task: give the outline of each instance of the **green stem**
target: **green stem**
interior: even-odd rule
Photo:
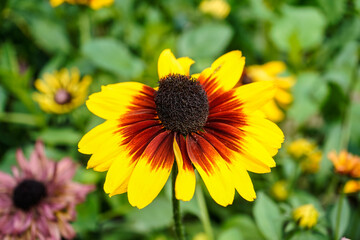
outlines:
[[[334,235],[334,239],[337,240],[339,239],[340,221],[341,219],[341,213],[344,197],[345,195],[342,188],[341,193],[339,201],[339,206],[337,210],[335,231]]]
[[[184,231],[184,230],[181,219],[180,208],[180,201],[176,198],[175,193],[175,186],[176,178],[178,171],[177,164],[175,163],[173,164],[172,175],[172,200],[173,212],[173,216],[175,225],[175,230],[176,236],[178,240],[185,240]]]
[[[199,183],[196,188],[196,196],[197,200],[200,210],[200,215],[204,230],[207,236],[207,240],[213,240],[214,238],[214,237],[209,216],[204,196],[202,187],[201,187]]]

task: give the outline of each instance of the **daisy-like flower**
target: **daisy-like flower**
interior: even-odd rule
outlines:
[[[80,74],[78,69],[74,68],[69,72],[66,68],[52,74],[45,73],[43,77],[44,80],[39,79],[35,81],[35,86],[40,92],[33,93],[33,99],[38,102],[42,110],[49,112],[58,114],[62,114],[67,113],[78,107],[84,103],[88,93],[88,88],[92,81],[90,76],[85,76],[80,82]]]
[[[226,18],[229,14],[231,9],[230,6],[227,1],[223,0],[204,0],[200,3],[199,7],[200,11],[207,14],[211,15],[216,18],[222,19]]]
[[[65,2],[71,4],[76,4],[87,5],[91,7],[91,8],[95,10],[112,5],[114,1],[115,0],[50,0],[50,3],[52,7],[56,7],[64,3]]]
[[[71,181],[76,171],[76,164],[67,157],[58,162],[51,161],[45,157],[43,145],[39,140],[35,145],[35,149],[28,162],[20,149],[16,154],[19,168],[13,167],[13,176],[0,172],[0,239],[16,240],[20,239],[24,240],[47,239],[60,240],[62,236],[67,239],[71,239],[75,237],[75,232],[69,222],[75,220],[76,216],[75,206],[79,203],[84,201],[88,193],[95,188],[91,185],[84,185],[77,183]]]
[[[285,116],[284,111],[280,110],[279,106],[284,109],[292,102],[293,98],[290,92],[290,88],[294,85],[295,79],[291,76],[280,76],[286,69],[286,65],[280,61],[273,61],[260,65],[247,66],[240,80],[239,84],[246,84],[255,82],[268,81],[273,82],[276,87],[276,92],[273,99],[263,106],[262,110],[270,120],[277,122],[282,121]]]
[[[360,178],[360,157],[351,154],[344,150],[338,154],[334,151],[331,151],[328,155],[328,157],[332,162],[334,166],[336,172],[342,175],[347,175],[354,178]]]
[[[318,220],[319,214],[315,207],[311,204],[305,204],[307,205],[303,205],[297,208],[293,211],[293,217],[300,227],[307,228],[311,228],[316,225]]]
[[[186,57],[176,59],[168,48],[161,53],[158,62],[159,86],[157,90],[140,83],[126,82],[104,86],[101,92],[92,94],[86,103],[89,110],[106,121],[93,129],[83,137],[79,143],[79,151],[85,154],[92,154],[87,166],[97,171],[108,171],[104,187],[105,192],[111,196],[127,192],[130,204],[139,208],[147,206],[159,193],[169,177],[175,158],[178,168],[178,173],[175,185],[175,195],[177,199],[187,201],[191,199],[195,190],[195,167],[202,178],[211,196],[219,205],[226,206],[233,203],[235,190],[245,199],[251,201],[256,197],[251,180],[247,171],[258,173],[270,172],[270,168],[276,166],[272,156],[276,154],[283,141],[283,132],[274,124],[256,111],[274,95],[272,83],[256,83],[234,88],[242,73],[245,60],[240,51],[232,51],[220,57],[196,79],[189,75],[189,70],[194,61]]]

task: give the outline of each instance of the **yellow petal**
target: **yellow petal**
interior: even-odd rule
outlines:
[[[178,167],[178,173],[175,184],[175,194],[176,198],[180,200],[187,201],[191,200],[193,196],[195,191],[196,179],[195,175],[194,170],[189,170],[185,168],[184,169],[184,164],[182,155],[179,147],[177,143],[178,142],[174,140],[173,145],[174,152]]]
[[[102,118],[107,119],[118,119],[120,116],[128,111],[131,104],[135,97],[141,95],[141,90],[146,86],[140,83],[134,82],[126,82],[122,83],[112,84],[102,87],[101,92],[95,93],[89,96],[89,100],[87,100],[86,104],[89,110],[96,115]]]
[[[273,159],[268,152],[260,143],[250,136],[248,135],[244,135],[242,139],[243,147],[243,155],[246,156],[251,162],[251,159],[256,159],[254,160],[260,161],[269,167],[275,167],[276,165],[275,161]]]
[[[105,182],[104,187],[104,191],[109,194],[110,197],[115,195],[117,194],[121,194],[127,191],[128,183],[131,175],[134,169],[135,165],[127,155],[125,152],[121,152],[113,162],[107,173]]]
[[[273,100],[271,100],[260,109],[265,113],[265,114],[268,119],[275,122],[279,122],[283,120],[285,117],[285,115],[279,108]]]
[[[225,90],[229,90],[233,88],[240,79],[242,74],[245,63],[245,59],[242,55],[241,51],[232,51],[225,54],[218,58],[211,66],[211,67],[206,69],[201,73],[199,78],[203,78],[206,79],[210,77],[215,78],[220,87],[221,87]]]
[[[191,58],[187,57],[181,57],[183,58],[178,58],[177,60],[180,64],[182,67],[184,71],[185,75],[189,75],[191,65],[195,63]]]
[[[97,126],[92,129],[82,137],[78,144],[79,152],[86,154],[90,154],[94,153],[105,140],[113,137],[117,137],[113,134],[117,129],[117,121],[112,120],[108,120],[103,123]]]
[[[276,92],[275,97],[276,101],[282,106],[285,107],[290,104],[293,100],[293,99],[292,95],[288,92],[281,89],[278,89]]]
[[[235,163],[231,165],[231,169],[234,185],[237,191],[244,199],[248,201],[252,201],[256,198],[256,194],[250,177],[248,173],[240,164]]]
[[[278,61],[272,61],[267,63],[266,63],[261,66],[261,67],[267,74],[275,76],[285,71],[286,70],[286,66],[284,62]]]
[[[183,67],[173,54],[170,49],[167,49],[163,50],[159,57],[158,62],[158,71],[159,79],[161,79],[169,75],[170,74],[178,74],[187,75],[186,73],[188,69],[187,70],[183,68]],[[186,61],[182,60],[180,61],[184,62]],[[189,64],[189,63],[190,62],[186,63]]]
[[[144,208],[154,200],[164,186],[171,172],[171,168],[161,168],[154,169],[144,158],[139,160],[130,178],[128,186],[128,199],[131,205],[140,209]]]
[[[244,85],[239,87],[234,90],[236,95],[241,102],[242,102],[244,106],[243,111],[247,113],[249,113],[253,112],[257,110],[272,99],[275,93],[275,87],[273,83],[271,82],[255,82],[257,83],[252,83]]]

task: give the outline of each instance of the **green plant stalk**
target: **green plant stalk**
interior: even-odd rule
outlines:
[[[205,200],[203,193],[203,190],[200,184],[197,184],[196,191],[196,196],[200,211],[200,215],[204,230],[207,236],[207,240],[214,240],[214,235],[212,229],[210,220]]]
[[[176,198],[175,193],[175,189],[176,175],[177,177],[178,170],[176,162],[174,162],[172,172],[172,200],[173,212],[174,224],[176,236],[178,240],[185,240],[184,232],[184,228],[182,224],[180,209],[180,201]]]
[[[341,188],[342,190],[339,201],[339,206],[337,210],[336,217],[336,222],[334,236],[334,240],[338,240],[339,238],[339,233],[340,227],[341,213],[343,202],[345,195],[343,191],[343,188]]]

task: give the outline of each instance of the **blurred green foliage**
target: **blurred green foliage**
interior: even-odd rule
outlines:
[[[53,115],[42,112],[31,96],[35,89],[33,83],[45,73],[64,68],[78,67],[83,75],[88,74],[93,77],[91,92],[99,91],[101,85],[126,81],[138,81],[155,87],[157,82],[157,59],[162,49],[171,48],[178,57],[189,56],[196,61],[191,73],[196,73],[209,66],[217,57],[230,50],[240,49],[246,58],[246,65],[263,63],[274,60],[285,61],[289,67],[288,72],[296,76],[297,81],[292,90],[294,100],[287,113],[287,117],[280,125],[286,136],[283,150],[277,156],[278,167],[269,174],[252,176],[258,197],[253,204],[237,197],[233,205],[225,208],[216,205],[210,197],[205,195],[216,238],[221,240],[262,239],[333,239],[338,207],[338,185],[329,184],[335,177],[327,153],[331,150],[349,149],[356,154],[360,154],[360,64],[360,0],[248,0],[244,1],[228,0],[232,10],[226,19],[216,19],[199,11],[200,0],[116,0],[113,6],[95,11],[83,6],[65,4],[53,9],[47,0],[1,0],[0,8],[0,169],[7,172],[15,162],[15,149],[20,148],[30,149],[36,139],[40,138],[45,142],[48,156],[58,159],[68,155],[85,167],[88,157],[77,152],[77,143],[83,134],[103,121],[93,115],[83,106],[66,115]],[[144,210],[137,210],[130,206],[125,195],[109,197],[101,190],[105,174],[80,169],[76,177],[78,181],[97,184],[98,190],[90,195],[85,203],[78,208],[78,220],[74,225],[78,233],[78,239],[173,239],[169,185],[165,188],[157,199]],[[312,138],[324,152],[319,172],[312,175],[294,175],[297,165],[286,152],[287,144],[298,137]],[[360,239],[358,224],[360,220],[359,193],[344,201],[340,218],[340,235],[353,239]],[[312,230],[300,229],[292,219],[291,212],[295,207],[312,202],[320,213],[319,224]],[[188,239],[192,239],[204,230],[195,196],[192,201],[182,203],[185,225]],[[288,201],[277,201],[269,192],[275,181],[283,178],[293,182]]]

